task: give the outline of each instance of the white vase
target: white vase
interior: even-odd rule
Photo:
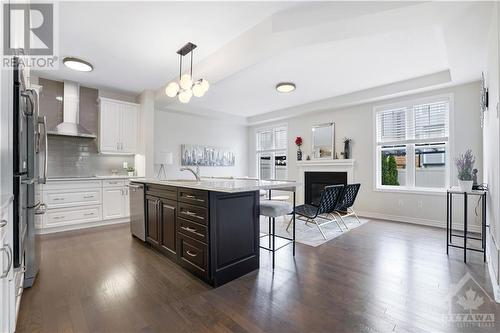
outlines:
[[[128,176],[132,176],[130,177],[134,176],[134,172],[132,171],[133,172],[128,172]]]
[[[471,180],[467,181],[461,180],[459,180],[459,186],[461,191],[466,192],[470,192],[472,191],[473,181]]]

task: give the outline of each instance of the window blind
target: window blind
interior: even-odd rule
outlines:
[[[286,150],[287,148],[287,129],[285,128],[276,128],[275,131],[275,149],[280,150]]]
[[[273,129],[268,129],[257,132],[257,151],[276,150],[287,150],[287,127],[278,127]]]
[[[420,143],[440,141],[447,141],[449,133],[449,100],[437,101],[437,102],[417,104],[404,107],[377,111],[376,116],[376,129],[377,145],[383,145],[414,143]]]

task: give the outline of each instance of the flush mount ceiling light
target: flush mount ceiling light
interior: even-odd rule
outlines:
[[[193,51],[197,46],[194,44],[189,42],[176,52],[180,57],[180,63],[179,78],[178,82],[173,81],[168,84],[165,89],[166,95],[170,97],[177,97],[181,103],[188,103],[194,94],[195,97],[201,97],[208,91],[209,87],[208,81],[202,78],[195,81],[192,74],[193,58]],[[189,73],[182,74],[182,58],[187,55],[191,53],[190,66],[190,72]]]
[[[77,71],[88,72],[92,71],[93,69],[93,65],[88,62],[78,58],[74,57],[65,57],[63,60],[64,65],[69,68]]]
[[[290,82],[281,82],[276,85],[276,90],[281,93],[288,93],[294,91],[296,88],[295,84]]]

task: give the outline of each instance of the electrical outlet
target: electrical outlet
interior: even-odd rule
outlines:
[[[401,199],[398,200],[398,205],[401,206],[405,205],[404,204],[403,200]]]

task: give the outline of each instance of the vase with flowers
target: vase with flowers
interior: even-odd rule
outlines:
[[[469,192],[472,190],[473,182],[473,169],[475,161],[474,155],[472,153],[471,149],[468,149],[465,153],[459,156],[455,161],[457,167],[459,184],[460,190],[464,192]]]
[[[295,143],[297,147],[297,161],[301,161],[302,159],[302,153],[301,148],[300,148],[303,143],[303,141],[302,137],[298,136],[295,140]]]

